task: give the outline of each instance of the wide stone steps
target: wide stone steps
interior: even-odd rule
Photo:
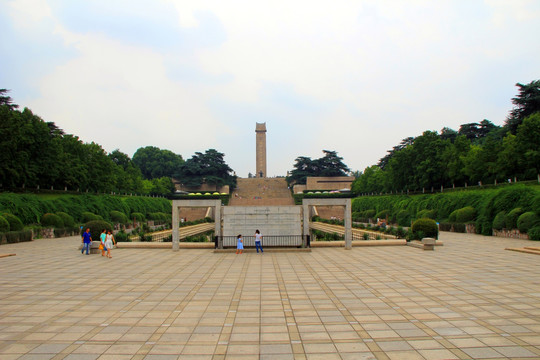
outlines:
[[[237,179],[237,186],[229,202],[229,206],[273,206],[294,205],[294,201],[288,188],[284,178],[250,178],[246,179]]]

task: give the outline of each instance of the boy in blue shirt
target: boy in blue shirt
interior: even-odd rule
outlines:
[[[83,232],[82,239],[83,247],[81,251],[82,255],[83,254],[85,249],[86,249],[86,255],[89,255],[89,251],[91,244],[92,240],[89,227],[88,227],[84,233]]]

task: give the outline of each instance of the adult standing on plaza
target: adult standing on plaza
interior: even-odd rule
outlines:
[[[116,243],[113,235],[110,229],[108,231],[106,236],[105,245],[107,249],[107,256],[108,258],[112,258],[111,254],[111,250],[113,246],[113,242]]]
[[[105,256],[105,252],[107,251],[106,242],[106,229],[103,229],[103,230],[100,236],[102,256]]]
[[[83,255],[86,248],[86,255],[89,255],[90,248],[92,240],[89,227],[87,228],[85,232],[82,235],[82,240],[83,246],[81,252]]]
[[[257,229],[255,232],[255,245],[257,253],[259,252],[259,248],[262,254],[263,253],[262,242],[262,235],[261,235],[259,230]]]

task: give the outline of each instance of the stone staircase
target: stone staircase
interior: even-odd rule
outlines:
[[[243,179],[239,178],[237,181],[237,187],[234,191],[229,202],[229,206],[283,206],[294,205],[294,201],[284,178],[251,178]]]
[[[316,206],[316,210],[320,218],[331,220],[329,219],[336,219],[343,220],[344,218],[344,207],[342,206]]]

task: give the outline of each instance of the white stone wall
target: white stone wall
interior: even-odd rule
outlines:
[[[302,206],[245,206],[241,207],[227,206],[223,208],[223,236],[234,236],[241,234],[244,236],[253,235],[258,228],[262,234],[267,236],[278,235],[302,235],[301,221],[302,221]]]

